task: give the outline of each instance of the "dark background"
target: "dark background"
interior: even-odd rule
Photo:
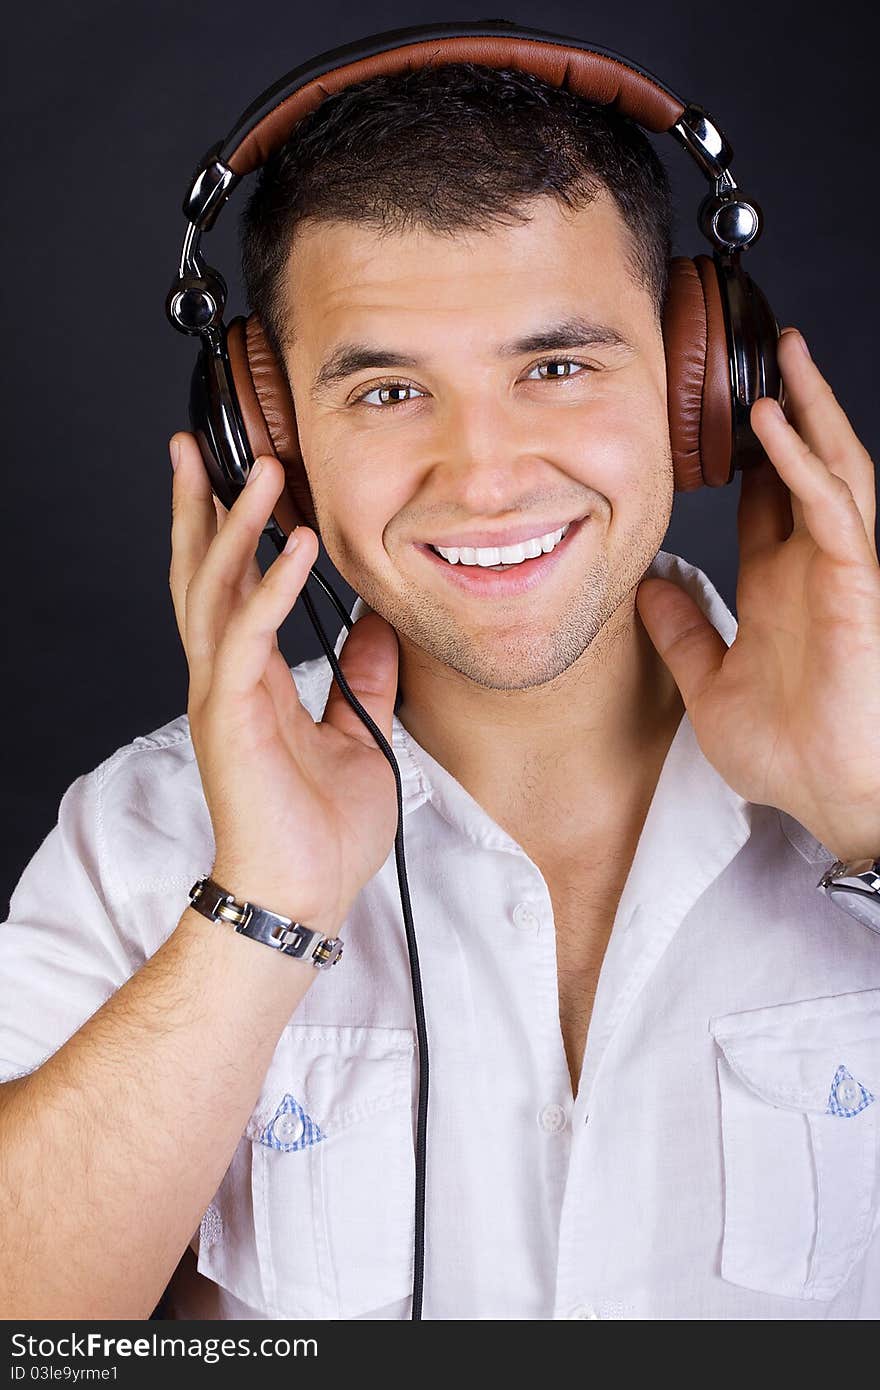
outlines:
[[[174,718],[187,708],[187,671],[168,590],[171,473],[166,441],[187,424],[186,401],[195,344],[172,330],[163,311],[185,228],[180,204],[194,165],[259,93],[285,72],[318,53],[375,32],[440,20],[504,17],[530,26],[589,39],[636,61],[715,116],[735,146],[734,175],[765,209],[766,234],[746,256],[746,267],[768,294],[780,323],[799,326],[858,434],[876,460],[878,441],[873,330],[878,304],[872,250],[878,224],[878,197],[873,185],[876,20],[872,3],[818,11],[771,1],[737,19],[728,8],[674,0],[624,0],[614,5],[546,0],[313,5],[262,0],[150,0],[16,7],[4,23],[10,66],[4,88],[7,208],[4,225],[6,484],[8,496],[3,524],[6,580],[4,843],[0,914],[24,866],[53,824],[64,789],[120,746]],[[678,495],[664,546],[704,569],[735,612],[737,478],[732,486]],[[709,251],[694,218],[707,184],[675,140],[653,136],[679,198],[676,255]],[[255,176],[240,185],[203,248],[231,286],[227,320],[245,309],[238,274],[236,221]],[[281,646],[290,665],[321,651],[300,605],[282,629]],[[321,551],[319,566],[351,605],[354,595]],[[340,630],[329,605],[311,586],[328,634]]]

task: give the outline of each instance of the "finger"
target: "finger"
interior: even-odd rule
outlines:
[[[315,531],[301,525],[296,531],[297,547],[291,552],[283,551],[275,559],[247,601],[239,606],[229,619],[217,646],[213,661],[211,692],[221,702],[236,706],[249,699],[266,674],[268,665],[277,649],[277,631],[294,606],[318,553],[318,542]],[[291,676],[292,695],[297,695]]]
[[[382,617],[371,610],[357,620],[346,637],[339,660],[339,664],[347,684],[390,744],[392,738],[393,710],[397,689],[399,656],[398,638],[394,630]],[[321,720],[349,736],[376,747],[373,735],[350,705],[334,676]]]
[[[792,531],[806,529],[802,503],[799,497],[795,496],[787,488],[790,508],[792,515]],[[786,397],[784,393],[784,402],[781,406],[785,419],[792,425],[793,420],[793,407],[789,393]],[[766,462],[773,472],[779,476],[774,464],[765,453]]]
[[[637,612],[655,647],[673,676],[689,714],[720,671],[727,649],[723,638],[689,593],[673,581],[653,576],[640,582],[636,595]]]
[[[846,480],[831,471],[787,420],[776,402],[763,396],[752,407],[753,427],[773,464],[792,494],[794,515],[794,499],[798,500],[802,509],[803,527],[795,520],[794,536],[805,527],[819,547],[832,558],[843,564],[876,562],[872,536],[869,540],[861,512]]]
[[[256,555],[252,556],[244,577],[239,587],[239,593],[243,600],[261,581],[262,575]],[[217,518],[217,530],[221,530],[229,514],[228,510],[219,498],[214,493],[214,505]]]
[[[791,423],[813,452],[832,472],[846,481],[862,515],[867,532],[873,534],[876,522],[876,485],[874,464],[868,452],[856,434],[849,419],[830,386],[810,355],[802,334],[791,327],[782,331],[778,347],[778,358],[785,382],[786,396],[786,413]]]
[[[169,573],[169,582],[177,625],[186,652],[187,646],[186,617],[186,599],[189,585],[217,532],[216,514],[212,503],[213,493],[196,438],[190,432],[178,431],[171,438],[169,445],[177,444],[179,450],[177,466],[173,474],[172,493],[171,554]]]
[[[261,534],[285,483],[283,470],[278,460],[270,456],[262,456],[254,465],[246,485],[239,494],[190,583],[187,596],[187,652],[190,664],[191,692],[194,680],[197,687],[194,697],[197,701],[205,696],[210,686],[215,651],[231,618],[241,606],[239,588],[255,555]]]
[[[262,676],[262,682],[272,701],[279,730],[293,753],[302,752],[302,720],[311,717],[302,705],[291,669],[277,645],[277,634],[276,630],[276,644],[271,652]]]
[[[740,567],[766,548],[775,546],[786,540],[794,528],[793,509],[789,490],[770,461],[765,457],[756,465],[743,469],[737,513],[738,545]]]

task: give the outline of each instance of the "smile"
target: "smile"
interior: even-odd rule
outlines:
[[[552,551],[565,535],[571,523],[567,522],[558,530],[515,544],[502,547],[482,548],[431,546],[448,562],[475,565],[486,568],[503,568]]]
[[[518,545],[495,550],[444,548],[446,558],[430,544],[415,543],[415,548],[426,556],[429,562],[462,590],[483,597],[508,597],[529,592],[546,579],[572,544],[574,538],[590,519],[589,515],[570,522],[559,530]],[[512,556],[505,563],[505,556]]]

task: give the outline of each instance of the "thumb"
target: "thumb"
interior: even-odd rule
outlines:
[[[358,618],[345,639],[339,659],[340,668],[352,692],[377,725],[390,745],[392,737],[392,716],[397,690],[399,646],[396,632],[380,615],[370,610]],[[334,675],[322,720],[348,736],[376,747],[375,739],[354,709],[350,706]]]
[[[689,712],[721,665],[728,647],[722,637],[688,593],[673,581],[652,577],[641,582],[636,593],[637,611],[656,649],[674,678],[686,707]]]

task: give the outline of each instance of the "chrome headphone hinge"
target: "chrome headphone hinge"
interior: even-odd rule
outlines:
[[[690,103],[670,131],[691,154],[704,174],[714,184],[714,190],[703,199],[698,212],[698,226],[715,249],[727,254],[743,251],[755,242],[761,234],[764,219],[760,207],[739,189],[729,167],[733,154],[732,145],[704,108]]]
[[[225,281],[220,272],[206,263],[200,252],[200,236],[211,228],[240,177],[215,157],[223,145],[221,140],[207,152],[200,164],[183,201],[182,208],[187,224],[176,279],[166,297],[166,314],[173,327],[185,334],[213,338],[221,325],[228,292]]]
[[[173,327],[186,334],[213,338],[221,326],[228,293],[226,283],[220,272],[206,263],[200,252],[201,230],[191,222],[186,229],[176,278],[166,296],[166,314]]]
[[[723,187],[719,180],[714,194],[708,194],[701,203],[698,212],[698,225],[713,247],[727,254],[742,252],[754,243],[762,232],[764,220],[762,210],[754,200],[745,196],[734,183]]]
[[[238,183],[240,176],[215,157],[224,143],[219,140],[204,156],[183,201],[182,208],[185,217],[201,232],[210,230],[230,193]]]
[[[181,280],[190,277],[203,277],[207,268],[200,249],[201,230],[193,224],[189,224],[186,229],[179,264],[178,275]]]
[[[725,175],[733,157],[733,149],[727,138],[705,109],[692,102],[686,107],[678,121],[670,127],[669,132],[687,148],[705,175],[709,178],[717,180]]]

